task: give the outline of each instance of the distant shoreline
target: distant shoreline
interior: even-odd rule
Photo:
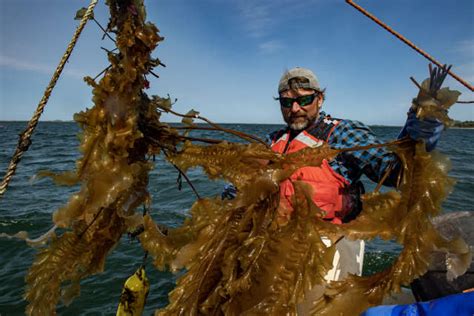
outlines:
[[[285,125],[285,122],[273,123],[238,123],[232,122],[233,123],[228,123],[214,122],[221,125],[281,125]],[[75,123],[75,121],[71,120],[42,120],[39,122],[48,123]],[[401,128],[403,126],[399,125],[390,125],[372,124],[368,124],[368,126],[373,127],[397,127]],[[0,120],[0,124],[3,123],[26,123],[29,121],[17,120]],[[180,122],[163,122],[161,123],[172,124],[183,124]],[[200,125],[205,125],[208,123],[195,122],[195,124]]]
[[[280,125],[284,126],[284,123],[216,123],[222,125]],[[76,123],[72,120],[49,120],[47,121],[40,121],[40,123]],[[399,125],[388,125],[372,124],[367,125],[372,128],[374,127],[378,127],[403,128]],[[474,129],[474,125],[470,126],[456,126],[459,122],[455,122],[456,125],[449,128],[450,129]],[[26,123],[29,121],[11,120],[0,120],[0,124],[5,123]],[[183,124],[180,122],[162,122],[168,124]],[[198,121],[197,125],[206,125],[206,123],[199,123]]]

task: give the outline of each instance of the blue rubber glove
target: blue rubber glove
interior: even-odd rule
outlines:
[[[404,127],[400,133],[398,139],[408,136],[414,140],[418,140],[423,139],[425,143],[427,152],[431,152],[436,146],[441,136],[444,126],[441,122],[435,119],[430,119],[430,118],[422,120],[418,119],[414,111],[410,110],[408,114],[407,120]]]
[[[222,200],[226,199],[231,200],[235,198],[237,194],[237,189],[231,184],[226,184],[222,193],[221,194],[221,198]]]

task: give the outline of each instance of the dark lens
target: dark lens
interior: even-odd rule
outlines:
[[[310,104],[314,101],[316,94],[311,94],[313,95],[308,95],[302,96],[297,98],[297,103],[301,106],[306,106]]]
[[[296,99],[289,98],[285,98],[281,97],[279,98],[280,104],[281,106],[285,108],[290,108],[295,100]]]

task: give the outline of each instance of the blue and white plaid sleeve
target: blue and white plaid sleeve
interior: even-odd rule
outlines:
[[[396,186],[397,179],[401,167],[400,160],[397,155],[389,151],[384,147],[381,148],[372,148],[367,150],[351,151],[339,154],[335,159],[330,162],[332,168],[352,183],[358,180],[364,174],[370,179],[375,182],[379,182],[384,175],[388,167],[392,165],[392,170],[383,185]],[[328,140],[329,145],[336,149],[348,148],[373,144],[379,144],[381,143],[376,137],[370,128],[361,122],[348,120],[341,120],[332,133]]]

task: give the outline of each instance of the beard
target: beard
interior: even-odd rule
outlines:
[[[316,115],[312,117],[302,116],[291,117],[285,118],[285,120],[289,128],[294,131],[301,131],[305,129],[314,123],[315,119],[316,121]]]
[[[309,122],[310,121],[306,120],[303,122],[299,122],[291,123],[287,126],[289,126],[291,130],[297,131],[301,131],[307,128],[309,124]]]

